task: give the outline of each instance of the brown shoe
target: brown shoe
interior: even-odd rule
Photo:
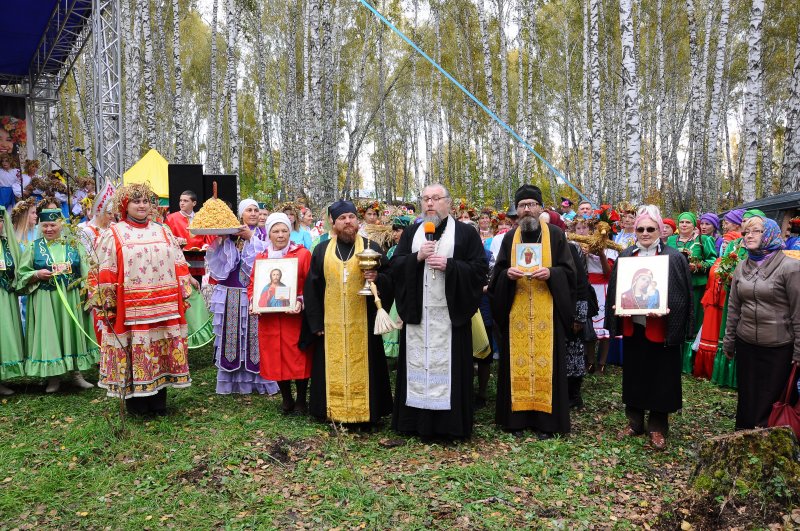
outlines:
[[[631,437],[641,435],[641,433],[634,430],[629,424],[627,427],[619,431],[617,435],[617,439],[623,439],[627,437]]]
[[[666,445],[666,440],[663,434],[659,432],[651,432],[649,435],[650,441],[655,450],[661,450],[665,449]]]

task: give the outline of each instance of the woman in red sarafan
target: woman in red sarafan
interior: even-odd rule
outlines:
[[[260,374],[264,379],[277,381],[283,399],[282,410],[284,414],[303,414],[308,410],[306,397],[311,368],[311,354],[298,346],[302,326],[303,288],[310,265],[311,253],[303,246],[290,241],[291,223],[285,213],[273,213],[267,219],[265,228],[268,236],[267,250],[257,255],[248,289],[248,296],[252,304],[254,297],[261,298],[261,294],[254,294],[254,277],[258,260],[270,259],[298,258],[297,300],[293,308],[284,313],[264,313],[259,316],[258,331],[260,359]],[[291,380],[294,380],[297,388],[297,397],[292,397]]]
[[[94,303],[102,320],[107,318],[112,328],[103,330],[99,386],[105,388],[110,397],[125,396],[128,411],[135,414],[166,414],[166,387],[182,388],[190,385],[187,351],[187,329],[184,300],[191,294],[189,271],[181,250],[172,234],[162,226],[149,220],[152,192],[147,184],[122,186],[115,194],[113,204],[122,219],[102,234],[97,246],[98,264],[98,288]]]

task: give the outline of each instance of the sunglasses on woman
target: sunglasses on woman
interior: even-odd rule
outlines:
[[[646,232],[651,233],[655,232],[657,229],[654,227],[637,227],[636,230],[637,233],[642,233]]]

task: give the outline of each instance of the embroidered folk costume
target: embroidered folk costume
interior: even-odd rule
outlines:
[[[106,389],[109,397],[125,396],[129,412],[165,414],[166,402],[166,387],[183,388],[191,385],[187,355],[187,328],[185,318],[185,300],[191,292],[188,270],[180,248],[169,230],[145,217],[138,219],[129,214],[129,204],[151,200],[152,192],[146,183],[120,187],[115,193],[112,204],[122,219],[102,234],[97,247],[99,284],[95,304],[99,314],[109,321],[112,328],[103,330],[99,386]]]
[[[380,253],[378,245],[357,234],[356,208],[350,201],[338,201],[328,208],[335,225],[340,217],[349,215],[348,236],[353,236],[353,242],[344,242],[342,237],[332,234],[330,239],[318,244],[313,251],[310,269],[304,287],[305,314],[310,332],[314,334],[323,333],[315,339],[311,372],[309,412],[316,417],[343,423],[358,423],[375,422],[392,411],[392,399],[388,369],[381,338],[373,333],[377,309],[372,298],[357,294],[364,284],[364,277],[359,267],[356,255],[368,247]],[[388,262],[383,255],[375,283],[384,305],[391,304],[393,297],[392,283],[388,273]]]
[[[306,412],[306,395],[308,379],[311,375],[311,353],[299,346],[303,317],[302,313],[263,313],[258,316],[258,334],[260,358],[260,373],[263,378],[277,382],[284,398],[283,411],[287,413],[294,411],[301,413]],[[270,289],[266,289],[262,294],[254,293],[255,269],[259,260],[293,258],[298,260],[297,283],[297,297],[302,308],[304,286],[311,260],[311,253],[301,245],[289,241],[280,249],[276,249],[274,244],[268,240],[266,250],[256,256],[248,290],[248,299],[261,298],[265,299],[260,305],[267,306],[271,297]],[[291,223],[284,213],[273,213],[267,218],[266,227],[267,236],[276,225],[285,227],[287,236],[291,230]],[[292,397],[290,384],[292,380],[296,380],[297,392],[297,400]]]
[[[91,316],[84,310],[79,288],[88,271],[88,264],[81,245],[66,240],[59,225],[53,239],[42,237],[34,240],[25,250],[19,264],[17,285],[19,290],[28,295],[27,307],[25,375],[50,379],[47,391],[52,392],[58,389],[58,377],[68,372],[91,369],[97,362],[99,354]],[[63,218],[60,209],[45,209],[39,213],[39,223],[60,223]],[[77,372],[74,377],[80,387],[90,387]]]
[[[216,393],[221,394],[249,394],[254,392],[273,394],[278,391],[277,383],[261,378],[258,332],[258,316],[249,314],[248,290],[255,256],[267,249],[262,232],[255,233],[256,224],[250,227],[252,235],[249,241],[234,235],[217,238],[207,251],[207,263],[213,289],[209,306],[213,316],[215,339],[215,363],[218,369]],[[251,199],[244,199],[238,206],[240,220],[247,209],[254,207],[258,211],[258,203]]]
[[[0,382],[24,375],[24,355],[22,327],[18,299],[15,293],[16,279],[16,272],[19,262],[20,250],[15,237],[10,217],[5,207],[0,206],[0,322],[4,323],[0,337]],[[14,392],[0,384],[0,395],[9,395]]]
[[[546,434],[570,432],[566,353],[566,335],[573,325],[576,306],[576,269],[565,233],[551,224],[542,223],[526,232],[522,227],[514,228],[506,236],[499,252],[489,290],[492,298],[493,314],[500,330],[501,338],[495,422],[505,430],[531,429]],[[509,268],[518,267],[515,243],[541,243],[542,255],[541,266],[550,270],[548,280],[525,278],[513,280],[508,277]],[[516,203],[531,198],[541,204],[541,193],[536,186],[522,185],[515,195]]]
[[[401,332],[396,385],[395,406],[392,423],[393,429],[402,433],[415,433],[424,437],[438,436],[464,438],[472,433],[474,409],[472,385],[473,377],[471,321],[479,306],[488,269],[485,251],[478,235],[472,226],[457,221],[445,212],[436,212],[441,220],[433,235],[436,245],[435,255],[446,258],[446,269],[435,271],[417,256],[426,239],[423,224],[413,225],[405,229],[392,259],[392,267],[398,312],[405,325]],[[440,194],[437,205],[450,200],[443,188],[438,185],[426,188]]]

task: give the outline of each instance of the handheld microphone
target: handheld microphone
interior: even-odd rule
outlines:
[[[49,157],[52,157],[52,154],[48,151],[46,149],[42,149],[41,152],[43,154]]]
[[[84,148],[76,147],[74,147],[72,151],[74,152],[83,153],[86,151]]]
[[[429,222],[424,222],[423,227],[424,233],[425,231],[425,236],[427,241],[433,241],[434,239],[435,227],[433,222],[427,221]],[[432,277],[435,281],[436,276],[435,273],[435,269],[431,269]]]
[[[434,239],[435,227],[433,222],[428,221],[423,223],[423,228],[425,235],[427,241],[433,241]]]

